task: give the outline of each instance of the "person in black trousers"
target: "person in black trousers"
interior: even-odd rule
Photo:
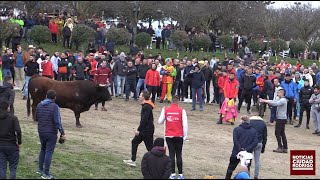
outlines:
[[[185,98],[188,98],[189,97],[188,94],[188,89],[190,89],[190,95],[190,99],[192,99],[192,90],[191,85],[192,87],[192,81],[190,77],[187,77],[187,73],[188,75],[192,69],[193,71],[194,66],[193,68],[192,62],[191,60],[187,60],[187,66],[185,67],[184,74],[184,83],[185,91],[184,89],[185,94]]]
[[[124,68],[125,76],[126,74],[125,81],[125,91],[126,97],[125,101],[129,101],[129,97],[130,91],[134,93],[134,100],[137,100],[137,94],[136,87],[137,81],[136,83],[137,72],[137,68],[134,66],[133,65],[132,61],[129,61],[128,64],[128,66]]]
[[[8,112],[9,104],[9,102],[4,98],[0,98],[0,179],[6,179],[7,164],[9,161],[10,175],[10,179],[16,179],[16,172],[19,162],[19,148],[22,143],[22,136],[21,129],[20,127],[18,118]]]
[[[312,95],[314,91],[313,87],[310,87],[308,78],[307,80],[306,78],[304,81],[304,87],[300,89],[299,95],[300,109],[299,124],[298,124],[295,126],[293,126],[297,128],[300,127],[302,123],[303,113],[305,110],[307,114],[307,119],[306,128],[309,129],[310,114],[311,108],[311,103],[310,105],[309,100]]]
[[[252,113],[250,112],[251,106],[251,101],[253,94],[253,88],[256,87],[256,78],[252,73],[252,67],[249,67],[246,71],[246,73],[242,75],[241,76],[240,78],[243,83],[243,90],[242,90],[238,105],[238,112],[240,112],[240,109],[242,105],[242,101],[243,103],[244,99],[247,104],[247,113],[250,114]]]
[[[251,126],[248,116],[244,116],[240,118],[242,120],[240,125],[233,130],[233,140],[234,144],[231,156],[230,155],[229,163],[226,174],[225,179],[231,179],[232,174],[233,172],[236,168],[240,161],[240,159],[237,159],[237,154],[242,151],[246,151],[250,153],[252,153],[254,149],[258,144],[259,143],[257,130]],[[248,165],[248,169],[250,173],[250,171],[251,161]]]
[[[178,92],[177,94],[179,98],[179,100],[184,101],[185,94],[184,79],[185,79],[184,75],[185,67],[185,63],[183,62],[181,62],[180,65],[179,69],[178,69],[176,77],[175,77],[178,82]]]
[[[65,26],[62,31],[63,37],[63,46],[65,49],[65,44],[67,41],[67,48],[70,48],[70,43],[71,31],[69,27],[67,26]]]
[[[162,45],[162,49],[165,49],[166,47],[166,37],[165,39],[166,29],[164,25],[163,28],[161,32],[161,35],[162,39],[161,37]]]
[[[205,77],[205,94],[204,92],[203,96],[206,97],[206,103],[209,103],[210,101],[210,87],[211,81],[213,77],[213,73],[211,69],[208,65],[208,64],[207,60],[206,62],[202,62],[204,63],[201,67],[201,73],[202,71]],[[203,100],[205,103],[204,97]],[[201,60],[199,63],[200,64]]]
[[[123,160],[125,163],[131,166],[136,166],[136,156],[138,147],[141,142],[144,141],[144,142],[148,152],[152,149],[153,145],[154,125],[153,110],[155,106],[150,99],[150,93],[147,91],[142,91],[142,92],[139,97],[139,100],[142,106],[141,113],[141,117],[140,124],[136,131],[135,132],[135,136],[132,141],[132,155],[130,160]]]

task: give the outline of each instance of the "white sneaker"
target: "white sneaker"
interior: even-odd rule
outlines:
[[[131,160],[123,160],[123,162],[131,166],[137,167],[136,166],[136,162]]]
[[[176,174],[174,173],[175,174],[171,174],[169,178],[170,179],[176,179]]]

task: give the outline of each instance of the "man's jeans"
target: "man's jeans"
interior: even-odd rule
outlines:
[[[124,87],[126,78],[125,76],[121,76],[117,75],[117,90],[118,90],[116,94],[116,96],[124,94]]]
[[[9,161],[10,175],[10,179],[16,179],[16,171],[18,166],[19,160],[19,152],[18,148],[14,145],[10,146],[5,146],[1,145],[0,148],[0,179],[6,179],[7,162],[8,163]]]
[[[39,171],[43,172],[46,174],[44,175],[49,175],[52,156],[53,155],[57,140],[57,134],[51,133],[39,133],[39,136],[41,145],[41,149],[39,157]],[[43,169],[43,164],[44,166],[44,172]]]
[[[2,75],[3,79],[7,76],[12,76],[11,70],[9,69],[2,69]]]
[[[136,95],[139,96],[140,94],[140,90],[143,83],[144,86],[144,90],[147,91],[145,80],[146,79],[143,79],[139,78],[138,81],[136,88]]]
[[[112,76],[111,90],[111,94],[113,95],[117,94],[117,76]]]
[[[260,165],[260,158],[262,147],[263,146],[262,143],[258,143],[258,145],[254,148],[253,152],[254,154],[255,168],[254,173],[254,177],[259,177]]]
[[[195,109],[197,99],[195,98],[198,98],[199,103],[200,107],[200,110],[203,110],[203,105],[202,92],[202,88],[197,88],[199,89],[192,88],[192,109]],[[197,97],[196,96],[197,93]]]
[[[25,82],[24,95],[26,98],[28,95],[28,85],[31,78],[31,76],[26,76],[25,78]]]

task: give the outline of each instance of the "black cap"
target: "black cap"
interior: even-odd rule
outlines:
[[[288,73],[287,73],[284,75],[287,77],[292,75]]]

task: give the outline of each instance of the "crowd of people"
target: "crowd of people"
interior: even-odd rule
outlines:
[[[28,96],[28,82],[33,75],[41,75],[59,81],[90,80],[104,86],[108,86],[112,96],[129,101],[130,97],[137,101],[142,98],[141,92],[148,93],[143,95],[144,104],[152,109],[155,103],[172,103],[171,108],[182,113],[181,109],[177,108],[174,104],[192,99],[191,111],[196,110],[196,106],[199,102],[199,110],[203,112],[204,104],[220,104],[220,117],[217,124],[228,123],[233,125],[242,107],[244,100],[246,104],[246,113],[251,116],[253,107],[258,108],[258,119],[263,118],[267,108],[270,108],[270,120],[265,120],[267,124],[276,126],[275,130],[278,143],[278,148],[273,152],[288,153],[288,147],[285,134],[285,124],[293,124],[298,118],[299,120],[294,127],[299,128],[302,124],[304,110],[307,115],[305,127],[309,129],[310,116],[312,115],[315,130],[313,134],[320,136],[320,87],[320,71],[315,63],[309,67],[304,67],[298,59],[295,66],[282,59],[278,64],[270,63],[268,58],[252,59],[247,56],[243,59],[238,56],[232,59],[226,56],[222,61],[214,56],[210,59],[192,59],[185,57],[181,59],[169,58],[163,58],[161,54],[145,56],[142,50],[132,50],[128,53],[111,52],[101,47],[97,50],[93,47],[89,48],[87,52],[79,52],[73,53],[68,50],[64,52],[56,52],[50,55],[43,48],[30,45],[27,50],[23,50],[20,44],[15,50],[4,48],[0,63],[3,85],[0,89],[0,93],[8,97],[8,104],[6,108],[13,116],[14,112],[14,98],[8,90],[15,88],[22,90],[23,100]],[[173,152],[177,153],[179,177],[183,178],[181,152],[187,131],[183,128],[188,124],[182,124],[177,136],[166,135],[166,141],[170,149],[177,148],[170,153],[170,159],[174,156]],[[138,136],[142,129],[138,129],[132,144],[132,159],[125,162],[130,165],[135,164],[135,156],[138,144],[145,141],[148,151],[152,149],[153,132],[149,132],[150,137]],[[257,150],[264,151],[266,139],[258,138],[254,147],[245,150],[253,152],[261,142]],[[226,177],[230,178],[230,175],[239,162],[235,158],[233,152]],[[162,114],[159,123],[163,123],[169,117],[167,108]],[[47,100],[41,104],[51,103],[55,96],[50,94],[51,101]],[[242,125],[244,129],[252,124]],[[247,118],[242,118],[245,122],[249,122]],[[171,177],[175,177],[173,168]],[[102,111],[106,110],[103,103]],[[61,135],[65,133],[60,129]],[[176,136],[180,138],[169,139]],[[151,116],[145,118],[149,120]],[[56,117],[58,122],[60,117]]]

